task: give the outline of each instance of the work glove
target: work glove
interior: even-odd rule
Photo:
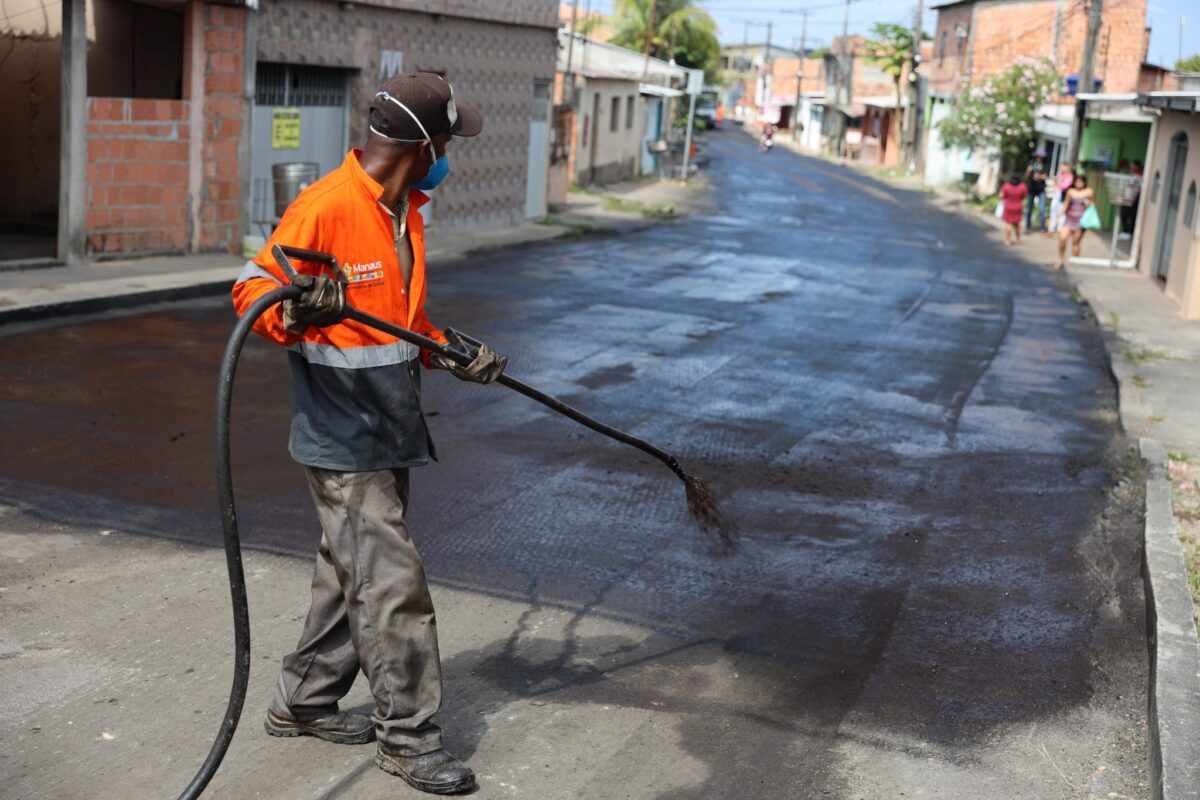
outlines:
[[[447,370],[461,380],[484,384],[491,383],[501,376],[508,361],[507,357],[499,356],[488,344],[482,344],[474,355],[474,359],[468,366],[462,366],[436,353],[430,354],[429,359],[434,366]]]
[[[325,274],[315,276],[303,273],[299,273],[292,278],[291,285],[305,290],[301,297],[295,300],[285,300],[282,305],[283,326],[288,332],[301,335],[309,325],[324,327],[335,324],[344,318],[346,305],[344,285]]]

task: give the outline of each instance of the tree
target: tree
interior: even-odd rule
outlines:
[[[680,66],[705,70],[706,81],[715,82],[720,53],[715,23],[709,14],[696,6],[695,0],[617,0],[611,22],[614,33],[611,39],[612,43],[643,53],[648,37],[650,42],[649,55],[669,61],[673,59]]]
[[[893,116],[896,142],[900,142],[901,106],[901,79],[906,69],[911,62],[915,46],[912,28],[892,23],[875,23],[871,31],[871,37],[864,45],[864,59],[869,64],[880,67],[883,72],[892,78],[896,97],[896,112]],[[922,32],[921,40],[930,38]]]
[[[1174,70],[1182,72],[1200,72],[1200,54],[1196,54],[1184,59],[1178,60],[1174,66]]]
[[[1059,79],[1048,60],[1020,59],[1003,72],[993,75],[981,84],[968,88],[959,94],[950,116],[939,125],[942,140],[946,146],[961,146],[970,150],[994,154],[1001,159],[1002,173],[1019,165],[1027,159],[1034,145],[1034,125],[1037,108],[1048,101],[1058,91]]]

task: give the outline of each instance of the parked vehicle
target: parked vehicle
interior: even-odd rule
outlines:
[[[706,129],[715,128],[718,120],[717,107],[717,99],[706,94],[703,94],[697,98],[695,113],[696,123]]]

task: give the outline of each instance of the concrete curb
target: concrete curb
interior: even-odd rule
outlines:
[[[232,289],[234,277],[225,276],[218,280],[204,280],[184,285],[152,286],[131,290],[117,290],[112,292],[55,301],[31,304],[7,309],[0,309],[0,326],[17,323],[36,321],[54,317],[79,315],[137,307],[150,304],[226,294]],[[149,283],[152,278],[141,278],[138,282]]]
[[[1149,637],[1150,679],[1148,702],[1148,726],[1151,743],[1151,775],[1154,800],[1195,800],[1200,797],[1200,650],[1183,556],[1174,521],[1171,483],[1168,476],[1166,451],[1156,439],[1144,437],[1139,439],[1140,452],[1150,471],[1146,487],[1145,537],[1143,555],[1143,569]]]
[[[65,279],[49,286],[32,286],[0,298],[0,326],[138,307],[152,304],[228,294],[241,267],[240,263],[235,266],[206,268],[83,280],[72,284]],[[582,235],[614,236],[638,232],[662,224],[678,221],[705,210],[702,202],[684,197],[676,203],[680,209],[675,216],[661,219],[647,219],[637,214],[599,210],[599,214],[568,210],[557,223],[548,225],[530,223],[523,228],[484,232],[466,239],[454,238],[431,245],[426,254],[430,258],[450,261],[469,257],[476,252],[525,246]],[[587,228],[583,235],[576,232],[579,227]]]

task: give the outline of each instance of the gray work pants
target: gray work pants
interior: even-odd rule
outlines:
[[[421,559],[409,535],[404,518],[408,499],[408,471],[404,469],[363,472],[342,472],[306,467],[309,487],[315,501],[323,532],[312,583],[312,602],[298,646],[284,659],[272,711],[309,721],[338,711],[338,701],[350,690],[360,668],[365,672],[377,707],[373,716],[379,743],[390,752],[402,755],[420,755],[442,747],[440,730],[429,721],[441,705],[441,673],[434,611]]]

